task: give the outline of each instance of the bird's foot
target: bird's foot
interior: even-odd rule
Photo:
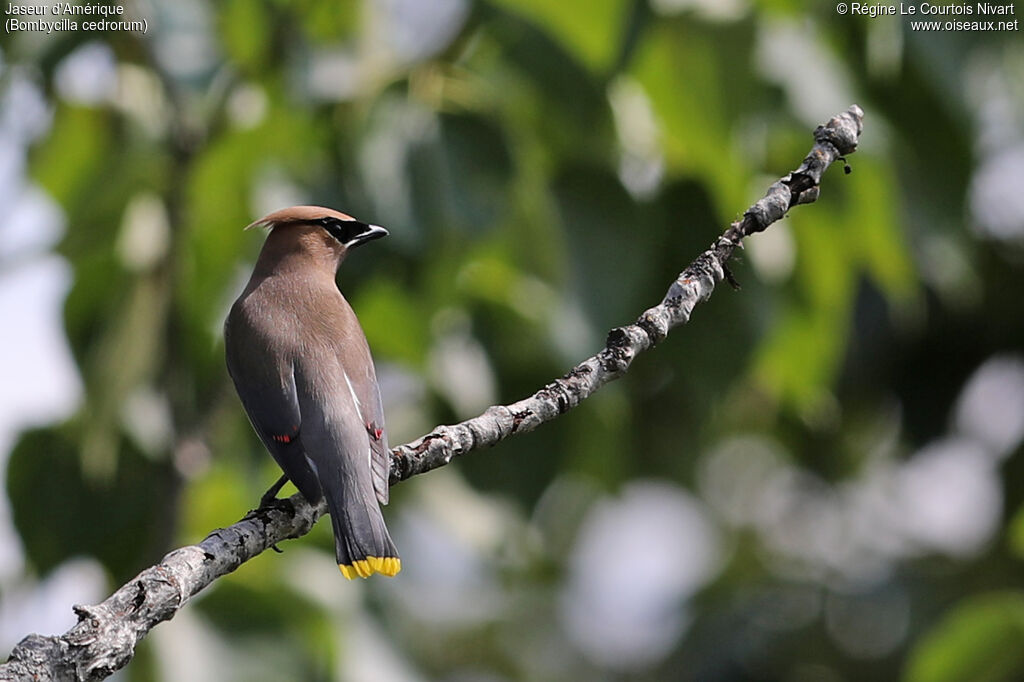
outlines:
[[[272,506],[277,500],[277,495],[284,484],[288,481],[288,477],[286,475],[282,475],[264,494],[260,499],[260,503],[257,509],[261,509]]]

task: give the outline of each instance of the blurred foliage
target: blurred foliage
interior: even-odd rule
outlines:
[[[157,630],[195,627],[236,679],[368,679],[345,662],[387,650],[403,667],[375,679],[516,680],[1011,680],[1024,675],[1024,470],[1019,439],[998,455],[997,526],[976,548],[964,550],[902,538],[876,571],[856,572],[860,556],[812,561],[831,528],[809,505],[810,530],[768,528],[784,509],[755,509],[749,523],[713,492],[717,458],[737,436],[759,444],[762,459],[742,459],[727,479],[742,483],[766,461],[838,499],[876,471],[895,471],[932,442],[955,435],[955,405],[968,379],[989,357],[1024,350],[1022,241],[986,238],[969,206],[968,188],[980,163],[984,98],[967,99],[967,64],[989,65],[995,75],[1024,73],[1019,34],[912,33],[907,26],[834,14],[832,6],[793,2],[675,2],[671,0],[308,1],[244,0],[168,2],[143,3],[151,33],[3,35],[0,88],[25,77],[44,91],[53,123],[30,150],[29,174],[63,210],[68,227],[57,249],[74,271],[63,324],[86,389],[79,411],[69,422],[23,434],[7,464],[8,495],[31,573],[42,576],[78,554],[97,558],[117,585],[173,547],[240,518],[277,474],[246,422],[224,371],[220,323],[251,267],[262,237],[241,227],[284,203],[320,203],[387,226],[393,235],[349,259],[339,279],[364,326],[382,376],[392,444],[532,392],[599,348],[604,334],[658,301],[676,274],[810,148],[812,127],[855,101],[867,111],[865,136],[848,178],[835,168],[824,179],[821,199],[755,238],[733,266],[744,290],[723,289],[625,377],[552,425],[397,488],[388,514],[406,558],[405,573],[392,583],[344,584],[333,570],[326,524],[279,556],[262,556],[207,591],[187,615]],[[686,633],[659,655],[623,673],[575,643],[565,624],[566,590],[589,510],[638,479],[665,479],[701,498],[726,548],[715,578],[663,609],[685,614]],[[125,679],[159,679],[187,645],[157,631],[143,646]],[[112,88],[90,99],[61,78],[62,68],[99,46]],[[894,635],[872,638],[890,608]],[[1024,111],[1019,79],[1006,101]],[[444,616],[454,603],[483,614]],[[787,38],[805,40],[779,64]]]
[[[1018,678],[1024,662],[1024,600],[1019,592],[978,595],[966,600],[944,618],[922,642],[909,664],[907,679],[911,682],[937,682],[1012,680]]]

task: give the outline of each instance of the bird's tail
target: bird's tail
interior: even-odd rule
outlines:
[[[349,579],[360,577],[366,578],[375,573],[394,577],[401,569],[401,562],[396,548],[386,527],[382,513],[375,497],[367,499],[361,494],[347,495],[341,500],[329,492],[326,496],[331,518],[335,540],[337,561],[342,574]]]

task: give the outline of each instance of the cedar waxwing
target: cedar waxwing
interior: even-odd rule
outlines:
[[[285,473],[264,499],[273,498],[287,477],[313,505],[325,495],[332,522],[338,565],[346,578],[367,577],[375,572],[393,576],[400,570],[400,561],[378,505],[388,502],[390,458],[378,385],[366,338],[353,311],[334,281],[341,262],[354,247],[389,234],[386,230],[324,207],[298,206],[277,211],[249,225],[271,228],[246,288],[234,304],[225,323],[227,368],[255,431]]]

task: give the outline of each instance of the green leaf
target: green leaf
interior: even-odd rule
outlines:
[[[643,280],[651,257],[657,249],[654,228],[641,219],[641,210],[613,173],[602,168],[574,166],[565,169],[554,182],[553,190],[562,219],[572,259],[572,274],[580,297],[587,306],[589,316],[600,329],[607,329],[633,320],[646,301],[634,284]]]
[[[377,361],[384,359],[397,360],[418,367],[422,367],[429,344],[428,319],[422,305],[395,281],[377,278],[372,281],[362,285],[352,298],[352,302]]]
[[[189,484],[182,497],[181,543],[196,543],[214,528],[224,527],[238,520],[246,511],[258,505],[259,494],[247,487],[239,472],[244,463],[237,455],[226,462],[223,457],[214,459],[211,467]],[[271,476],[267,476],[267,488],[272,481]],[[271,457],[266,453],[261,451],[260,456]],[[282,494],[289,494],[287,489]]]
[[[25,432],[11,454],[7,472],[7,487],[14,522],[31,563],[43,574],[75,555],[95,556],[120,580],[126,579],[145,566],[159,559],[168,547],[173,520],[169,515],[176,475],[167,463],[148,460],[122,440],[115,477],[101,481],[84,476],[77,445],[64,427]]]
[[[795,288],[771,325],[771,330],[756,352],[753,374],[765,389],[799,411],[814,410],[836,376],[846,345],[858,266],[854,250],[844,232],[845,224],[834,216],[839,209],[830,210],[823,205],[789,213],[787,221],[792,230],[797,246],[797,263],[794,273]]]
[[[616,56],[627,17],[629,3],[625,0],[563,0],[556,2],[545,0],[492,0],[495,4],[524,17],[542,27],[551,37],[560,42],[581,62],[597,74],[609,67]]]
[[[261,3],[254,0],[229,0],[220,6],[219,27],[226,52],[238,63],[252,69],[258,68],[265,63],[268,50],[272,47],[268,11]]]
[[[110,475],[117,463],[118,419],[120,410],[130,392],[153,379],[159,368],[159,360],[165,355],[165,330],[167,311],[168,283],[161,278],[141,277],[132,285],[127,297],[113,315],[82,368],[88,391],[81,445],[83,463],[89,475]]]
[[[234,576],[218,584],[218,589],[208,592],[197,606],[212,623],[236,636],[263,633],[267,634],[280,633],[284,624],[297,631],[307,628],[317,621],[323,622],[325,614],[315,605],[289,589],[282,595],[283,585],[277,584],[275,590],[264,590],[265,584],[248,584]],[[282,563],[280,558],[268,555],[268,563],[276,560],[279,568]],[[324,556],[325,563],[332,567],[332,557]],[[271,577],[264,573],[263,579]]]
[[[1019,679],[1024,665],[1024,594],[1017,592],[999,592],[970,597],[959,604],[922,638],[912,650],[904,678],[905,682],[996,682]]]
[[[441,141],[443,145],[449,204],[459,224],[467,228],[484,229],[492,225],[508,210],[508,190],[512,169],[508,145],[500,128],[484,117],[443,115],[440,119],[441,127]]]
[[[110,139],[106,118],[107,114],[99,110],[61,105],[56,113],[53,128],[50,134],[34,153],[32,164],[32,175],[65,209],[72,209],[95,184],[101,174]]]
[[[753,374],[763,388],[799,411],[814,410],[833,379],[840,359],[848,323],[844,308],[833,315],[824,309],[811,310],[790,306],[775,324],[770,335],[759,347],[755,356]]]
[[[291,9],[301,8],[296,17],[313,41],[326,44],[335,44],[339,39],[352,35],[359,27],[363,4],[354,0],[344,0],[340,2],[322,2],[318,0],[303,0],[299,3],[291,2],[283,3]]]
[[[1016,512],[1012,520],[1010,521],[1007,533],[1008,537],[1008,541],[1011,551],[1019,558],[1024,560],[1024,504]]]
[[[501,48],[503,61],[498,63],[483,58],[475,65],[503,94],[497,102],[507,109],[507,129],[524,133],[521,126],[527,125],[531,134],[541,138],[547,158],[609,158],[614,140],[611,109],[606,95],[604,83],[571,57],[564,45],[530,22],[513,15],[500,15],[500,20],[490,22],[489,34]],[[526,82],[514,76],[518,72],[525,76]]]
[[[742,24],[725,26],[698,22],[688,18],[659,21],[650,31],[638,48],[630,73],[640,82],[651,101],[658,120],[662,126],[662,146],[669,169],[688,174],[698,174],[711,180],[711,187],[719,206],[729,207],[724,218],[731,220],[735,211],[749,203],[748,190],[749,165],[742,157],[734,136],[735,124],[743,120],[743,114],[755,108],[758,91],[755,83],[749,78],[753,35],[752,26]]]
[[[846,223],[844,231],[851,249],[855,250],[863,266],[882,291],[894,299],[905,299],[917,290],[915,271],[903,231],[904,225],[893,188],[899,185],[890,165],[881,163],[874,156],[858,156],[852,160],[855,170],[850,176],[840,176],[837,169],[832,169],[828,181],[842,186],[842,193],[847,199],[843,205],[830,213]]]
[[[413,147],[407,162],[407,172],[412,186],[415,211],[437,233],[443,235],[453,229],[468,232],[492,229],[508,210],[512,167],[507,143],[500,128],[481,117],[465,115],[444,115],[439,118],[440,134]]]

